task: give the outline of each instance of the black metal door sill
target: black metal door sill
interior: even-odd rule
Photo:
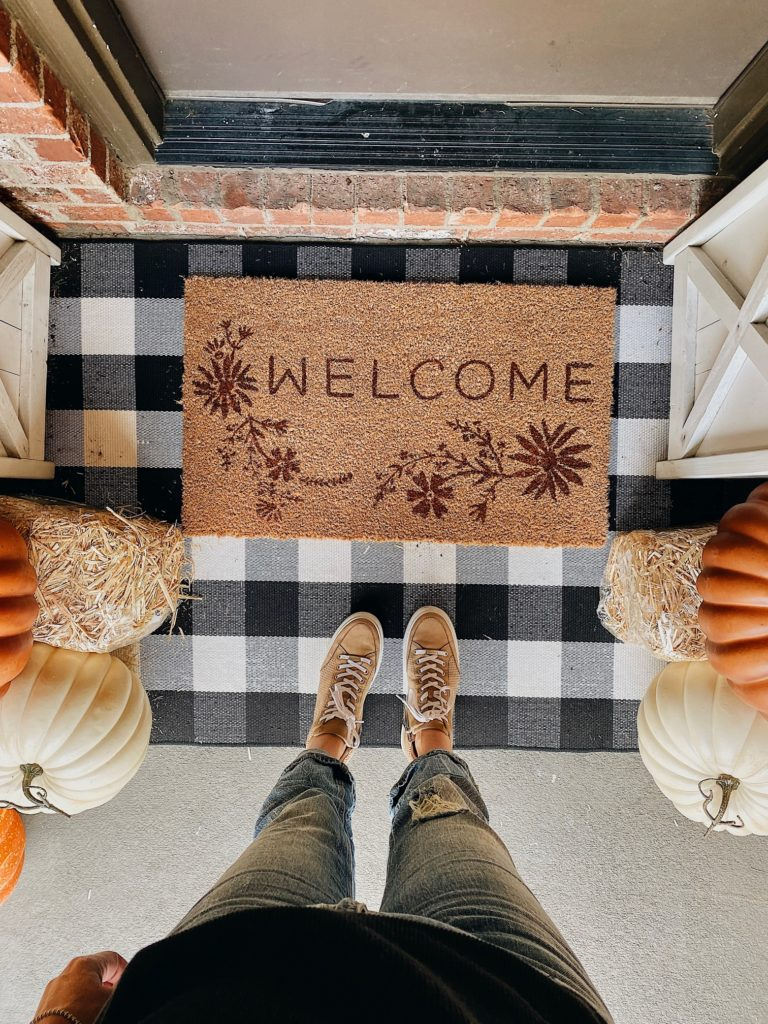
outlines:
[[[159,163],[361,169],[550,170],[691,174],[716,172],[718,162],[712,151],[712,113],[706,108],[623,106],[522,106],[496,103],[331,101],[324,103],[173,100],[166,105],[164,139],[157,153]]]

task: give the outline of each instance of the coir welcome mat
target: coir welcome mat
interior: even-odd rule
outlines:
[[[189,278],[186,288],[185,325],[183,522],[187,534],[445,541],[454,543],[550,546],[601,546],[606,538],[615,291],[597,288],[252,279]]]

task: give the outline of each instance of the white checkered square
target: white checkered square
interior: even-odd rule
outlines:
[[[318,685],[321,666],[327,654],[331,637],[308,637],[304,636],[298,638],[298,693],[316,693]]]
[[[194,688],[199,691],[225,693],[230,692],[245,692],[247,688],[246,657],[246,636],[210,636],[204,635],[192,637],[194,682]]]
[[[133,298],[82,298],[81,303],[81,347],[83,355],[135,355],[135,302]]]
[[[672,306],[619,305],[616,313],[617,361],[624,363],[634,362],[647,363],[669,363],[671,354],[672,314]]]
[[[621,419],[614,422],[615,440],[613,447],[615,455],[615,471],[617,475],[646,476],[654,476],[656,463],[666,458],[668,435],[668,421],[655,419]]]
[[[613,654],[613,698],[617,700],[641,700],[655,675],[664,668],[665,663],[656,658],[644,648],[633,644],[615,644]]]
[[[561,644],[556,641],[529,641],[508,641],[507,660],[507,695],[518,697],[557,698],[561,696]]]
[[[562,550],[558,548],[518,547],[509,547],[508,552],[508,584],[513,585],[542,585],[561,586],[563,581]]]
[[[451,544],[441,544],[426,542],[408,542],[403,545],[404,559],[403,564],[403,582],[407,584],[454,584],[456,580],[456,546]]]
[[[352,565],[351,542],[343,540],[328,540],[300,539],[298,543],[298,578],[304,582],[351,582]]]
[[[194,537],[186,540],[193,560],[195,579],[218,580],[234,580],[241,581],[246,579],[245,562],[245,539],[225,537]]]

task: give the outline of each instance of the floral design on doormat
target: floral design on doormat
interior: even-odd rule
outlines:
[[[269,521],[281,521],[284,510],[305,500],[301,491],[310,488],[330,488],[347,485],[353,478],[351,471],[328,477],[309,477],[302,474],[301,458],[297,449],[286,442],[279,443],[292,429],[289,419],[258,418],[248,411],[253,407],[251,393],[258,391],[258,385],[251,373],[252,365],[244,361],[242,353],[246,342],[254,333],[250,327],[241,325],[234,331],[231,319],[220,323],[222,333],[209,340],[203,349],[208,356],[208,365],[197,365],[198,375],[191,380],[195,395],[203,400],[203,406],[213,418],[224,422],[225,436],[216,449],[222,468],[227,471],[237,466],[253,477],[255,485],[253,509],[259,517]],[[231,412],[236,418],[230,421]]]
[[[253,403],[249,393],[257,391],[257,382],[251,375],[251,365],[244,363],[241,354],[246,342],[253,334],[253,329],[243,325],[239,326],[235,336],[230,319],[221,322],[222,336],[215,336],[206,343],[204,350],[210,357],[208,367],[199,364],[197,369],[200,375],[191,382],[196,395],[203,399],[203,406],[213,415],[219,413],[226,420],[231,410],[240,415],[243,406],[252,407]]]
[[[464,500],[475,498],[470,505],[469,514],[472,519],[484,524],[500,487],[528,480],[521,494],[537,501],[546,495],[553,501],[569,497],[574,486],[583,486],[582,471],[591,468],[591,463],[581,456],[593,446],[589,443],[569,443],[582,428],[563,422],[552,430],[544,419],[539,426],[529,422],[526,433],[515,434],[516,448],[502,439],[496,439],[480,420],[465,421],[447,420],[447,425],[459,438],[464,450],[443,441],[432,449],[417,451],[402,450],[395,461],[376,473],[378,483],[373,500],[375,505],[403,488],[412,514],[426,519],[432,516],[440,520],[449,512],[451,503],[461,500],[460,485],[464,484],[467,490]]]

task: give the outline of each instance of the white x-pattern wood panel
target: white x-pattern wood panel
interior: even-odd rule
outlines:
[[[673,336],[668,459],[656,465],[658,477],[714,476],[768,476],[768,228],[768,166],[761,168],[665,248],[665,261],[674,265]]]
[[[44,478],[53,476],[54,464],[45,460],[45,408],[48,314],[51,262],[59,263],[60,250],[10,211],[0,205],[0,477]]]

